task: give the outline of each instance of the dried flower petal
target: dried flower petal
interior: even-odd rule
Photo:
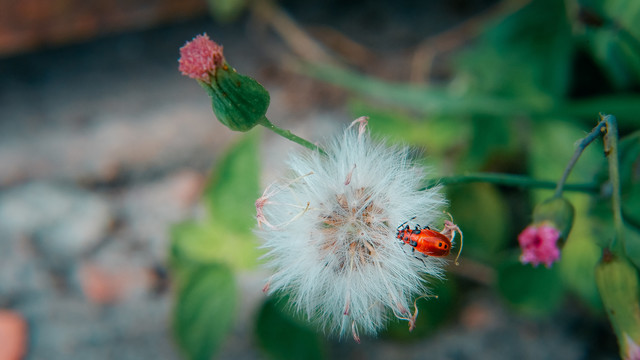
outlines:
[[[198,80],[210,83],[211,75],[215,73],[215,68],[221,66],[224,60],[223,53],[223,48],[210,39],[206,34],[196,36],[193,40],[186,43],[180,50],[179,69],[182,74]]]

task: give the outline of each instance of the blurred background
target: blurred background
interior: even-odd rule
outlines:
[[[517,235],[531,220],[531,208],[552,193],[483,184],[447,186],[450,210],[466,237],[461,267],[451,267],[447,281],[432,284],[439,299],[422,302],[417,330],[409,334],[406,323],[393,322],[379,338],[363,338],[362,344],[328,338],[284,310],[281,304],[261,292],[269,274],[260,269],[252,233],[253,202],[284,169],[283,157],[298,146],[263,130],[247,136],[230,131],[214,119],[209,99],[196,82],[178,74],[179,47],[203,31],[223,46],[227,60],[237,70],[258,80],[271,93],[269,120],[313,142],[325,140],[358,116],[369,115],[372,132],[392,142],[401,142],[422,149],[433,178],[476,171],[504,172],[557,181],[573,152],[575,145],[598,121],[598,111],[617,115],[622,137],[635,133],[640,123],[640,3],[633,0],[549,0],[361,1],[139,0],[119,1],[39,0],[0,0],[0,359],[170,359],[189,358],[256,359],[270,358],[477,359],[617,359],[617,341],[602,309],[592,273],[610,229],[606,194],[573,194],[570,198],[577,210],[575,226],[560,263],[550,269],[520,265]],[[230,269],[233,286],[209,287],[184,311],[185,296],[175,279],[194,279],[175,264],[180,244],[198,238],[212,251],[206,258]],[[258,185],[246,191],[248,227],[215,219],[216,208],[227,206],[218,197],[237,176],[254,176]],[[569,182],[600,185],[607,179],[601,141],[594,143],[583,156]],[[234,293],[232,317],[224,320],[199,312],[227,292]],[[624,166],[628,166],[629,189],[638,189],[637,135]],[[228,165],[238,153],[246,154],[258,164],[249,175]],[[640,213],[640,197],[634,195],[625,205],[633,221]],[[195,324],[181,321],[183,311],[204,321]],[[629,252],[638,267],[640,239]],[[201,352],[184,349],[205,343]]]

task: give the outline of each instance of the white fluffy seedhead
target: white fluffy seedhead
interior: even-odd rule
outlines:
[[[257,232],[265,241],[267,264],[274,272],[265,288],[269,293],[284,292],[289,294],[293,307],[319,323],[326,331],[343,335],[351,332],[357,341],[359,330],[373,335],[386,324],[386,315],[392,314],[401,319],[409,319],[411,300],[427,292],[424,275],[441,277],[444,260],[429,256],[420,261],[396,238],[397,226],[412,218],[421,225],[435,225],[435,221],[441,217],[445,202],[438,188],[423,189],[425,170],[413,162],[408,148],[399,146],[391,147],[373,142],[364,127],[367,121],[361,118],[359,130],[352,126],[325,147],[326,154],[308,151],[291,155],[289,162],[291,174],[286,180],[270,185],[256,204],[261,229]]]

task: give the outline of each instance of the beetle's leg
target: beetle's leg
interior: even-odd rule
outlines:
[[[413,257],[421,261],[425,267],[427,266],[424,260],[424,259],[421,258],[417,256],[415,256]],[[424,257],[426,257],[429,255],[425,255],[423,254]]]

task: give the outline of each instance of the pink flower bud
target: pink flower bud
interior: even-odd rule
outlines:
[[[538,224],[536,225],[530,225],[521,232],[518,238],[519,243],[523,251],[523,253],[520,259],[523,264],[530,263],[536,266],[543,262],[549,268],[560,256],[560,251],[557,244],[561,234],[559,230],[548,224]]]
[[[640,346],[633,341],[629,335],[625,334],[625,341],[627,346],[627,350],[626,357],[623,358],[626,360],[640,360]]]
[[[210,39],[207,34],[196,36],[193,40],[186,43],[180,50],[179,69],[182,74],[207,83],[211,83],[211,76],[215,73],[216,67],[221,67],[224,61],[223,48]]]

